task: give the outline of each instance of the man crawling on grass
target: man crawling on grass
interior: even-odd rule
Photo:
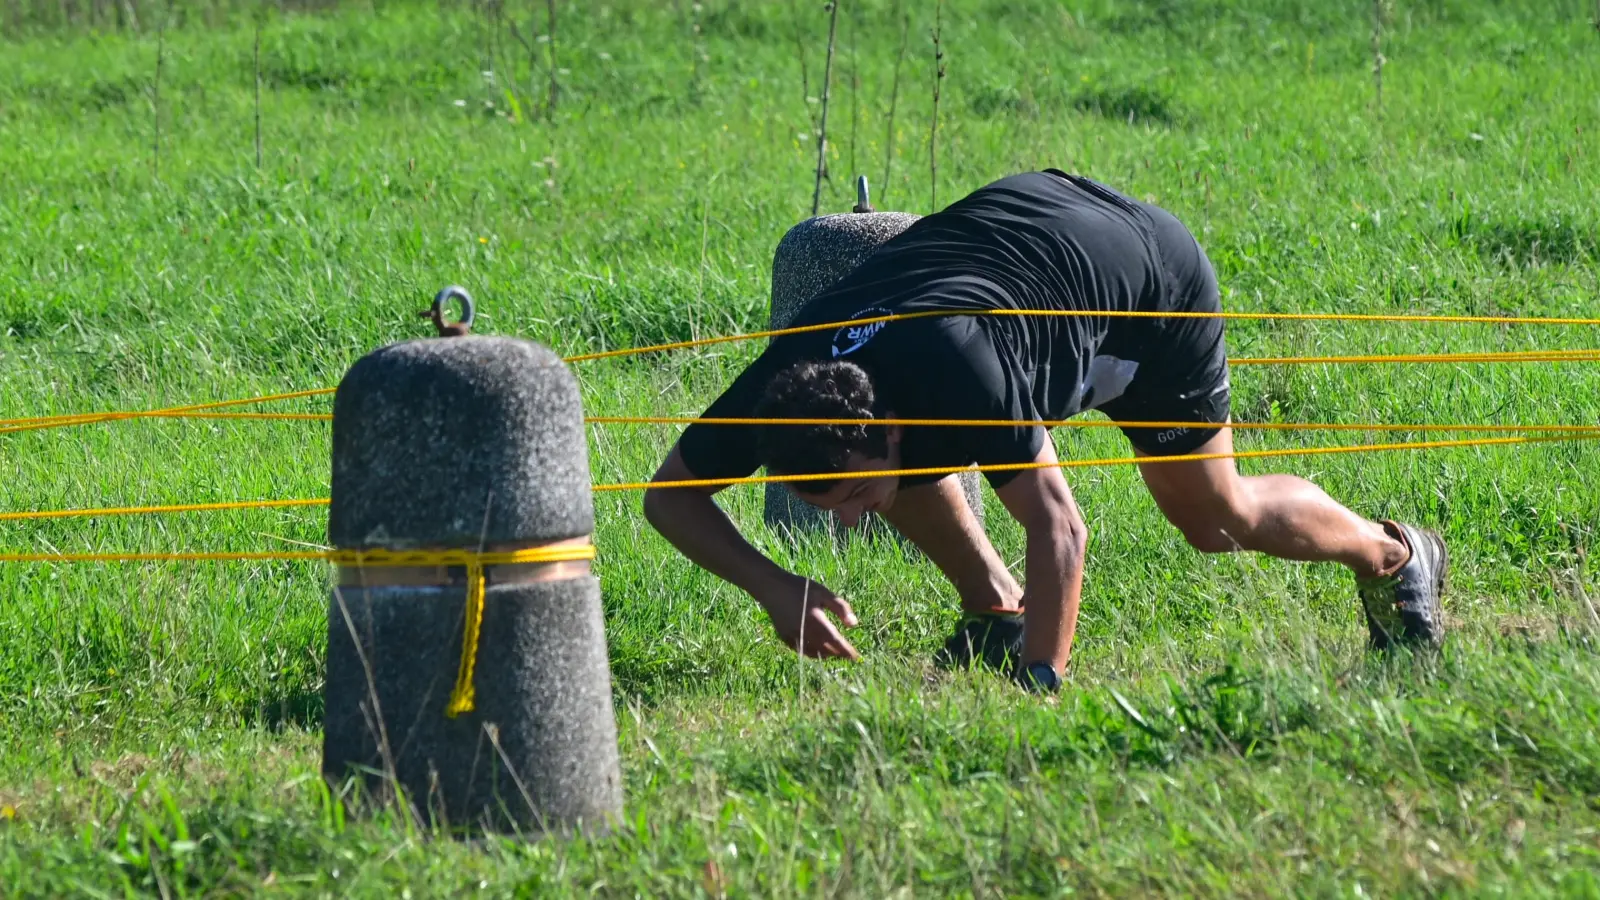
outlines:
[[[1009,176],[912,225],[799,311],[794,327],[937,310],[943,315],[779,336],[706,411],[705,417],[860,419],[863,425],[690,425],[657,472],[655,481],[744,478],[764,466],[774,475],[825,474],[837,477],[794,483],[797,495],[853,526],[868,512],[879,514],[911,541],[951,580],[967,616],[940,656],[946,666],[1009,660],[1013,676],[1027,689],[1055,690],[1068,662],[1079,609],[1088,533],[1045,428],[1029,421],[1060,420],[1094,408],[1120,422],[1204,423],[1207,427],[1123,427],[1155,504],[1195,549],[1205,552],[1255,551],[1290,560],[1339,562],[1354,572],[1373,646],[1438,645],[1443,637],[1440,603],[1447,567],[1446,549],[1437,534],[1392,521],[1366,521],[1302,478],[1286,475],[1241,476],[1231,457],[1161,462],[1162,457],[1232,453],[1228,372],[1222,318],[993,315],[990,310],[1219,312],[1220,296],[1213,268],[1189,231],[1171,214],[1081,177],[1053,170]],[[848,628],[858,620],[847,602],[820,584],[784,570],[747,543],[713,500],[716,489],[652,488],[644,498],[647,519],[689,559],[750,594],[766,610],[781,640],[810,657],[858,657],[828,613]],[[881,476],[886,471],[974,465],[1033,464],[985,474],[1002,504],[1026,531],[1025,587],[1015,582],[966,503],[955,476]],[[1014,425],[900,426],[895,419],[1001,419]]]

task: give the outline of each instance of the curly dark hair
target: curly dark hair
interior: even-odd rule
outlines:
[[[812,361],[800,361],[779,372],[769,383],[754,415],[760,418],[833,418],[870,420],[882,418],[884,410],[867,371],[854,363],[838,360]],[[886,457],[888,450],[886,427],[864,425],[766,425],[757,427],[757,448],[761,461],[771,473],[781,475],[843,473],[852,450],[868,457]],[[793,483],[795,490],[812,494],[825,493],[837,483],[834,479]]]

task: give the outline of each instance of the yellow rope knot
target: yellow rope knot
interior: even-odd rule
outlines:
[[[586,544],[538,547],[511,551],[481,552],[457,549],[400,551],[384,550],[350,551],[332,551],[327,557],[337,564],[356,567],[403,566],[465,566],[467,590],[461,657],[457,677],[444,713],[451,718],[475,710],[475,669],[485,605],[486,584],[485,565],[533,564],[591,560],[595,557],[595,547]]]
[[[456,682],[445,710],[446,716],[452,718],[475,709],[475,664],[483,614],[486,583],[481,564],[474,562],[467,565],[467,591],[462,651]]]

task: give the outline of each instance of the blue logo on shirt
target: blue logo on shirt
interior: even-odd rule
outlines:
[[[832,340],[832,357],[837,358],[847,355],[859,349],[885,328],[888,323],[880,321],[854,326],[843,326],[836,332]],[[878,308],[870,308],[855,314],[854,319],[869,319],[889,315],[888,311]]]

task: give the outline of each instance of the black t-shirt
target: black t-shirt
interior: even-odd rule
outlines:
[[[790,325],[800,326],[927,310],[969,311],[993,309],[1154,310],[1162,290],[1161,263],[1144,205],[1093,181],[1052,171],[1006,177],[913,224],[834,285],[810,300]],[[779,336],[704,413],[708,417],[751,417],[773,375],[801,359],[844,358],[867,369],[886,408],[901,418],[1030,420],[1067,418],[1111,399],[1125,387],[1130,373],[1115,364],[1152,320],[1101,317],[952,315]],[[903,468],[925,468],[1030,462],[1046,437],[1038,426],[970,427],[908,426],[901,441]],[[740,478],[759,469],[754,426],[695,424],[684,430],[679,447],[686,466],[700,478]],[[987,477],[996,489],[1015,476],[1015,472],[992,472]],[[928,483],[941,476],[902,478],[902,484]]]

